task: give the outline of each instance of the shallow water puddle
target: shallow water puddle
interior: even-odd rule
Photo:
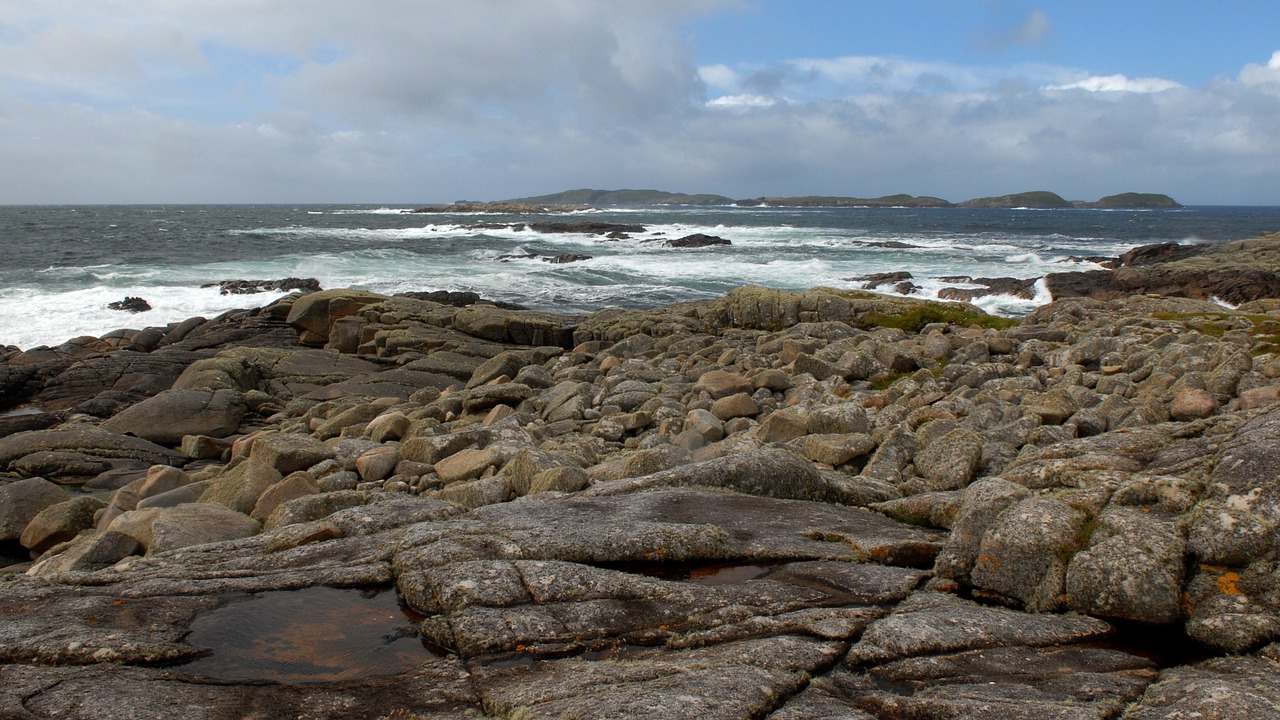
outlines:
[[[209,649],[212,653],[177,668],[180,672],[231,681],[265,681],[289,684],[319,683],[400,674],[445,652],[420,640],[417,623],[422,619],[401,606],[393,589],[377,591],[316,587],[293,591],[278,591],[247,595],[196,619],[185,641],[192,646]]]
[[[736,584],[763,577],[775,570],[784,563],[776,561],[753,563],[743,563],[737,562],[717,563],[603,563],[600,567],[667,580],[690,582],[705,585],[723,585]]]

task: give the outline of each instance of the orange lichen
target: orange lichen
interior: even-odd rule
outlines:
[[[1240,578],[1237,572],[1227,572],[1217,578],[1216,583],[1220,592],[1226,595],[1242,595],[1243,593],[1235,586]]]

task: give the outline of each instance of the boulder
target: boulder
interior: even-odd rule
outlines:
[[[273,469],[281,475],[285,475],[301,470],[305,470],[325,460],[332,459],[335,455],[333,449],[313,436],[295,433],[278,433],[265,435],[254,440],[249,457],[256,462]]]
[[[386,300],[386,296],[362,291],[345,289],[308,293],[293,303],[285,321],[298,332],[299,342],[308,345],[321,346],[328,342],[330,326],[338,319],[355,314],[367,305]]]
[[[1110,508],[1100,516],[1085,548],[1070,560],[1065,579],[1066,606],[1079,612],[1095,616],[1119,618],[1160,625],[1173,623],[1181,617],[1181,597],[1183,585],[1185,543],[1172,522],[1153,516],[1148,508]]]
[[[52,505],[41,510],[27,525],[19,539],[20,544],[38,555],[58,544],[75,538],[80,532],[93,528],[95,512],[107,505],[101,500],[91,496],[82,496]]]
[[[249,537],[258,533],[261,528],[260,523],[244,514],[215,504],[203,503],[191,503],[158,510],[151,520],[150,534],[151,539],[147,547],[147,554],[153,554],[191,546]]]
[[[501,453],[494,449],[464,449],[440,461],[435,464],[435,472],[445,484],[478,478],[487,470],[501,465],[504,459]]]
[[[94,571],[114,564],[127,557],[140,553],[142,549],[137,540],[130,535],[114,531],[104,531],[80,536],[67,547],[57,554],[43,558],[30,570],[29,574],[42,577],[68,572],[81,571]]]
[[[281,474],[273,467],[252,459],[241,463],[213,479],[208,488],[199,498],[199,502],[218,504],[242,514],[247,515],[253,511],[258,501],[268,488],[281,480]]]
[[[1015,504],[997,517],[987,530],[980,543],[970,579],[973,586],[1019,601],[1031,612],[1054,611],[1061,604],[1068,560],[1083,544],[1082,532],[1088,518],[1086,514],[1058,500],[1048,497],[1031,497]]]
[[[308,473],[300,471],[291,474],[267,488],[258,498],[250,515],[254,519],[260,522],[265,523],[279,506],[285,503],[298,498],[319,493],[320,489],[314,478]]]
[[[827,484],[811,464],[782,449],[771,448],[702,461],[640,477],[600,483],[585,491],[584,495],[605,496],[662,488],[685,487],[710,487],[727,489],[746,494],[777,498],[812,500],[824,500],[831,494]]]
[[[739,373],[721,370],[711,370],[700,375],[694,386],[694,390],[706,392],[715,400],[742,393],[750,394],[754,389],[754,384]]]
[[[121,411],[102,424],[102,428],[111,432],[136,436],[159,444],[178,445],[186,435],[204,435],[212,437],[226,437],[236,431],[247,410],[240,392],[228,388],[211,392],[202,390],[167,390]]]
[[[982,457],[983,440],[979,434],[966,428],[957,428],[930,442],[914,454],[913,459],[917,472],[927,480],[931,490],[940,491],[963,489],[969,484],[978,468]]]
[[[43,510],[68,500],[69,494],[57,485],[42,478],[29,478],[0,484],[0,540],[15,540],[19,538],[32,520]]]

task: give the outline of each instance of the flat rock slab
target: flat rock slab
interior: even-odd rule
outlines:
[[[930,567],[939,547],[940,535],[858,508],[695,489],[672,489],[609,497],[581,497],[547,500],[533,498],[481,508],[467,516],[476,532],[496,535],[515,545],[521,557],[589,563],[640,561],[791,560],[839,560],[879,563],[922,568]],[[435,534],[418,534],[413,527],[405,541],[407,546],[435,540]]]
[[[58,429],[32,431],[0,438],[0,466],[6,466],[13,461],[36,452],[68,450],[104,458],[126,458],[140,460],[152,465],[157,464],[178,465],[186,458],[179,453],[144,439],[115,433],[91,426],[71,426]]]
[[[1124,716],[1126,720],[1176,720],[1195,718],[1202,720],[1239,720],[1280,717],[1280,663],[1266,657],[1230,657],[1211,660],[1195,665],[1175,668],[1161,673],[1159,681],[1150,687],[1138,703]]]
[[[404,675],[321,685],[281,685],[254,683],[216,683],[184,675],[176,670],[107,665],[69,668],[20,665],[0,665],[0,718],[67,718],[75,720],[133,720],[137,718],[180,717],[192,720],[271,720],[275,718],[295,718],[299,720],[366,720],[370,718],[401,718],[417,720],[451,720],[465,716],[484,717],[477,697],[470,685],[468,673],[454,657],[435,659]]]
[[[789,636],[728,643],[714,647],[677,651],[660,648],[638,650],[618,657],[576,658],[543,661],[507,668],[473,666],[472,671],[486,708],[504,717],[541,718],[589,717],[594,718],[733,720],[763,716],[806,686],[809,676],[822,671],[837,661],[846,644]]]

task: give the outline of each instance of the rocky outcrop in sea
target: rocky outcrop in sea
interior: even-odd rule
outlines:
[[[1280,713],[1280,589],[1276,565],[1280,504],[1280,304],[1262,299],[1233,310],[1194,298],[1061,299],[1017,321],[986,316],[971,306],[819,288],[797,293],[746,286],[713,301],[570,316],[338,289],[290,296],[262,308],[2,355],[0,391],[10,412],[0,419],[0,548],[9,558],[0,580],[0,717],[151,717],[162,707],[192,718],[966,718],[1258,718]]]

